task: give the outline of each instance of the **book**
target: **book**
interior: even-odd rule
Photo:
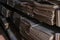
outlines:
[[[57,10],[56,13],[56,26],[60,27],[60,10]]]
[[[44,22],[50,25],[54,25],[55,23],[55,13],[57,8],[58,10],[59,6],[58,5],[50,4],[46,4],[34,2],[35,6],[34,10],[33,11],[35,14],[34,18],[35,18],[40,21]]]
[[[34,40],[53,40],[54,39],[54,31],[50,30],[38,24],[33,23],[33,22],[25,18],[22,18],[28,22],[29,22],[31,26],[27,30],[25,30],[28,26],[25,26],[27,23],[25,25],[23,25],[23,27],[22,26],[20,27],[20,32],[22,33],[22,35],[25,35],[25,38],[27,36],[27,39],[28,37],[30,38],[31,36]],[[27,35],[28,35],[28,36]]]

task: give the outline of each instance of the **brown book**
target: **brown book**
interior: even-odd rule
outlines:
[[[33,3],[27,2],[19,2],[21,3],[15,4],[15,8],[16,8],[22,11],[23,12],[24,12],[28,15],[33,15]]]
[[[31,40],[38,40],[30,34],[30,27],[37,25],[27,19],[23,17],[20,25],[20,33],[28,40],[28,39]]]
[[[21,28],[20,26],[21,30],[29,32],[29,30],[31,26],[31,25],[27,20],[23,19],[22,18],[20,24]]]
[[[53,20],[42,16],[40,15],[34,15],[34,18],[41,22],[42,22],[46,23],[50,25],[54,25],[55,23],[54,22],[54,18]]]
[[[43,4],[35,2],[33,3],[35,3],[35,7],[33,11],[36,15],[34,17],[40,21],[44,22],[50,25],[54,25],[55,24],[54,20],[55,22],[55,13],[57,8],[59,8],[59,6],[57,5],[55,5]]]
[[[60,27],[60,10],[57,10],[56,13],[56,25]]]
[[[54,32],[48,29],[41,26],[34,26],[36,27],[31,27],[30,29],[30,33],[32,36],[33,37],[37,38],[37,40],[53,40],[54,38],[54,33],[53,35]]]
[[[31,38],[32,37],[33,40],[53,40],[54,39],[54,31],[48,29],[43,27],[43,26],[41,26],[30,21],[31,21],[25,18],[22,21],[24,20],[27,21],[28,23],[30,23],[31,26],[27,30],[25,30],[28,26],[27,26],[27,23],[24,22],[25,23],[25,25],[24,24],[22,24],[23,25],[23,27],[20,25],[21,27],[20,27],[20,31],[23,36],[27,37],[27,38]],[[26,25],[26,26],[25,26]],[[27,36],[28,35],[28,36]]]

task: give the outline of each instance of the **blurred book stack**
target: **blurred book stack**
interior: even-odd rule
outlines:
[[[1,5],[0,9],[1,7],[0,13],[5,17],[1,17],[0,15],[0,21],[1,19],[0,23],[3,24],[3,27],[5,31],[7,31],[8,34],[10,39],[13,40],[60,40],[60,33],[59,29],[60,25],[60,8],[59,3],[55,2],[53,1],[55,0],[41,0],[43,1],[39,0],[41,1],[38,0],[37,1],[35,0],[5,0],[5,2],[4,1],[4,0],[3,1],[1,0],[3,2],[6,3],[7,6],[10,6],[10,9],[12,6],[13,10],[14,8],[16,9],[14,10],[12,12],[12,9],[10,10],[2,5]],[[24,16],[26,16],[26,17],[22,16],[22,14],[21,16],[19,12],[15,11],[16,10],[23,12],[25,14],[27,14]],[[3,40],[5,39],[5,35],[3,38]],[[50,28],[45,27],[48,26]],[[38,23],[35,22],[39,21],[38,22]],[[36,2],[38,1],[39,1],[40,2]],[[30,20],[29,18],[30,16]],[[41,24],[45,24],[43,25]],[[26,15],[29,15],[27,16]],[[33,20],[34,19],[36,20]],[[45,25],[46,24],[46,26]]]
[[[32,37],[32,39],[31,40],[53,40],[54,39],[54,31],[52,31],[45,28],[43,26],[40,26],[38,24],[34,24],[34,23],[24,18],[23,18],[23,20],[21,21],[22,23],[21,23],[21,25],[20,25],[21,27],[20,27],[21,32],[23,35],[25,35],[26,38],[31,38]],[[22,22],[24,20],[28,22],[28,26],[27,23],[24,22]],[[22,25],[22,23],[25,23],[25,25]],[[27,36],[27,35],[29,35]],[[43,35],[45,35],[43,36]],[[30,23],[30,24],[29,24]],[[26,26],[25,25],[26,25]],[[30,25],[30,26],[29,26]],[[45,37],[46,36],[46,37]]]
[[[27,15],[30,15],[32,17],[38,20],[38,21],[43,22],[49,24],[49,25],[55,25],[56,24],[58,27],[60,22],[58,23],[58,20],[59,20],[58,14],[60,13],[59,11],[60,9],[59,9],[59,5],[50,2],[46,2],[47,1],[39,2],[40,3],[33,1],[32,2],[20,2],[20,3],[18,3],[15,5],[15,8],[16,8],[22,11],[22,12],[25,12]],[[57,18],[56,17],[57,17]],[[58,19],[57,18],[58,18]],[[58,23],[58,24],[57,23]]]
[[[41,25],[37,24],[36,24],[33,22],[29,20],[24,17],[22,17],[21,20],[22,20],[20,24],[20,28],[19,26],[21,35],[23,35],[26,39],[26,40],[30,39],[28,40],[60,40],[59,37],[60,37],[60,33],[58,33],[52,30],[48,29]]]

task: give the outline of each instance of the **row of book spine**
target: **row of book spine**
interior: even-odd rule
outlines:
[[[6,27],[5,27],[5,29],[9,29],[8,31],[12,30],[12,31],[16,37],[13,38],[14,40],[20,40],[21,37],[21,40],[28,40],[29,39],[29,40],[60,40],[60,33],[56,33],[53,30],[48,29],[38,24],[36,24],[31,21],[25,18],[20,16],[22,16],[16,13],[16,12],[14,12],[7,9],[4,6],[2,6],[2,10],[1,13],[2,13],[2,15],[4,15],[6,18],[9,18],[9,22],[6,23],[4,23]],[[18,5],[16,4],[16,5],[13,3],[17,1],[12,2],[12,4],[11,3],[9,3],[10,1],[13,1],[13,0],[9,0],[9,2],[6,3],[12,7],[18,8],[20,10],[20,7],[22,11],[27,13],[27,15],[31,15],[33,17],[39,20],[49,24],[50,25],[56,24],[58,27],[60,22],[59,22],[59,10],[57,12],[55,16],[56,7],[59,7],[55,5],[46,5],[45,4],[43,5],[43,4],[39,4],[40,3],[34,2],[35,4],[32,5],[32,4],[29,3],[28,2],[20,2]],[[4,20],[3,22],[7,21],[5,19],[1,19]],[[57,17],[57,19],[54,18]],[[57,24],[56,24],[56,21],[57,21]],[[10,37],[12,36],[10,35]],[[28,4],[25,3],[28,3]],[[15,23],[15,26],[14,26]],[[8,33],[11,34],[8,32]],[[20,3],[22,3],[20,4]],[[13,4],[13,6],[12,5]],[[22,8],[21,7],[22,6]],[[28,10],[26,11],[26,10]],[[11,20],[13,20],[11,21]],[[57,20],[55,21],[55,20]],[[17,26],[15,27],[15,26]],[[21,36],[21,35],[23,35]],[[17,3],[18,3],[18,2]],[[11,5],[10,4],[11,4]],[[14,5],[15,5],[15,6]],[[26,5],[27,5],[27,6]],[[19,8],[18,8],[19,7]],[[32,7],[33,7],[33,8]],[[35,7],[35,8],[34,8]],[[34,13],[33,13],[34,12]],[[17,39],[16,39],[17,38]],[[12,39],[11,40],[12,40]]]

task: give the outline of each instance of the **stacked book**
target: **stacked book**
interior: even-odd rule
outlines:
[[[26,39],[26,40],[30,39],[28,40],[32,40],[34,39],[30,36],[29,32],[29,28],[30,30],[31,25],[28,21],[24,20],[21,16],[21,20],[20,27],[19,27],[21,35],[25,37]]]
[[[58,5],[50,4],[46,4],[34,2],[35,3],[35,7],[33,11],[35,14],[34,18],[38,19],[38,20],[46,23],[50,25],[54,25],[55,23],[55,14],[58,14],[56,12],[57,10],[56,9],[60,7]]]
[[[46,4],[42,2],[40,3],[34,2],[35,4],[35,9],[32,11],[35,13],[34,18],[38,19],[38,20],[46,23],[50,25],[52,25],[56,24],[56,26],[60,26],[60,20],[59,22],[60,18],[60,12],[59,5],[48,3],[50,4]]]
[[[19,9],[20,10],[28,15],[29,15],[34,18],[41,22],[42,22],[46,23],[50,25],[54,25],[57,24],[55,25],[60,26],[59,23],[60,25],[59,18],[59,12],[60,14],[59,10],[60,12],[59,5],[55,4],[57,3],[47,2],[38,2],[40,3],[33,1],[31,2],[20,2],[15,4],[15,8]]]
[[[54,40],[54,31],[48,29],[40,25],[34,23],[29,20],[25,19],[27,18],[21,18],[24,19],[20,22],[23,22],[19,24],[21,24],[20,27],[20,33],[24,36],[26,36],[24,37],[28,39],[26,40],[30,39],[29,40],[31,39],[32,40]],[[27,22],[26,23],[26,21],[27,21]]]
[[[16,12],[13,12],[5,8],[5,7],[2,7],[2,13],[4,16],[7,17],[11,19],[9,20],[10,22],[8,23],[8,22],[5,22],[6,20],[5,19],[2,19],[5,25],[5,27],[4,27],[5,29],[9,29],[8,31],[12,30],[17,39],[20,40],[20,36],[22,40],[25,40],[26,39],[26,40],[60,40],[60,33],[57,33],[52,30],[46,28],[39,24],[36,24],[31,21],[25,18],[20,16],[22,16],[16,13]],[[38,3],[34,1],[34,2],[20,2],[20,3],[12,4],[9,6],[16,5],[14,7],[28,14],[27,15],[32,15],[35,19],[39,20],[40,22],[44,22],[47,23],[47,24],[52,25],[56,24],[57,26],[60,26],[60,21],[59,20],[60,20],[60,9],[59,9],[59,6],[55,4],[51,4],[51,3],[45,4],[45,3]],[[8,1],[8,5],[10,4],[9,2],[11,1]],[[22,39],[24,37],[25,39]],[[9,34],[10,34],[10,31]],[[14,26],[14,25],[16,25]],[[20,34],[22,34],[20,35]],[[11,37],[11,35],[10,36]],[[21,36],[22,35],[22,37]],[[11,0],[12,1],[12,0]],[[15,37],[14,38],[15,38]]]
[[[21,19],[20,28],[19,26],[21,35],[23,35],[26,39],[26,40],[30,39],[28,40],[60,40],[60,33],[58,32],[57,34],[55,31],[48,29],[43,26],[39,24],[35,24],[35,23],[23,17]]]
[[[28,15],[34,16],[33,15],[33,10],[34,6],[33,2],[20,2],[15,4],[15,8],[24,12]]]

